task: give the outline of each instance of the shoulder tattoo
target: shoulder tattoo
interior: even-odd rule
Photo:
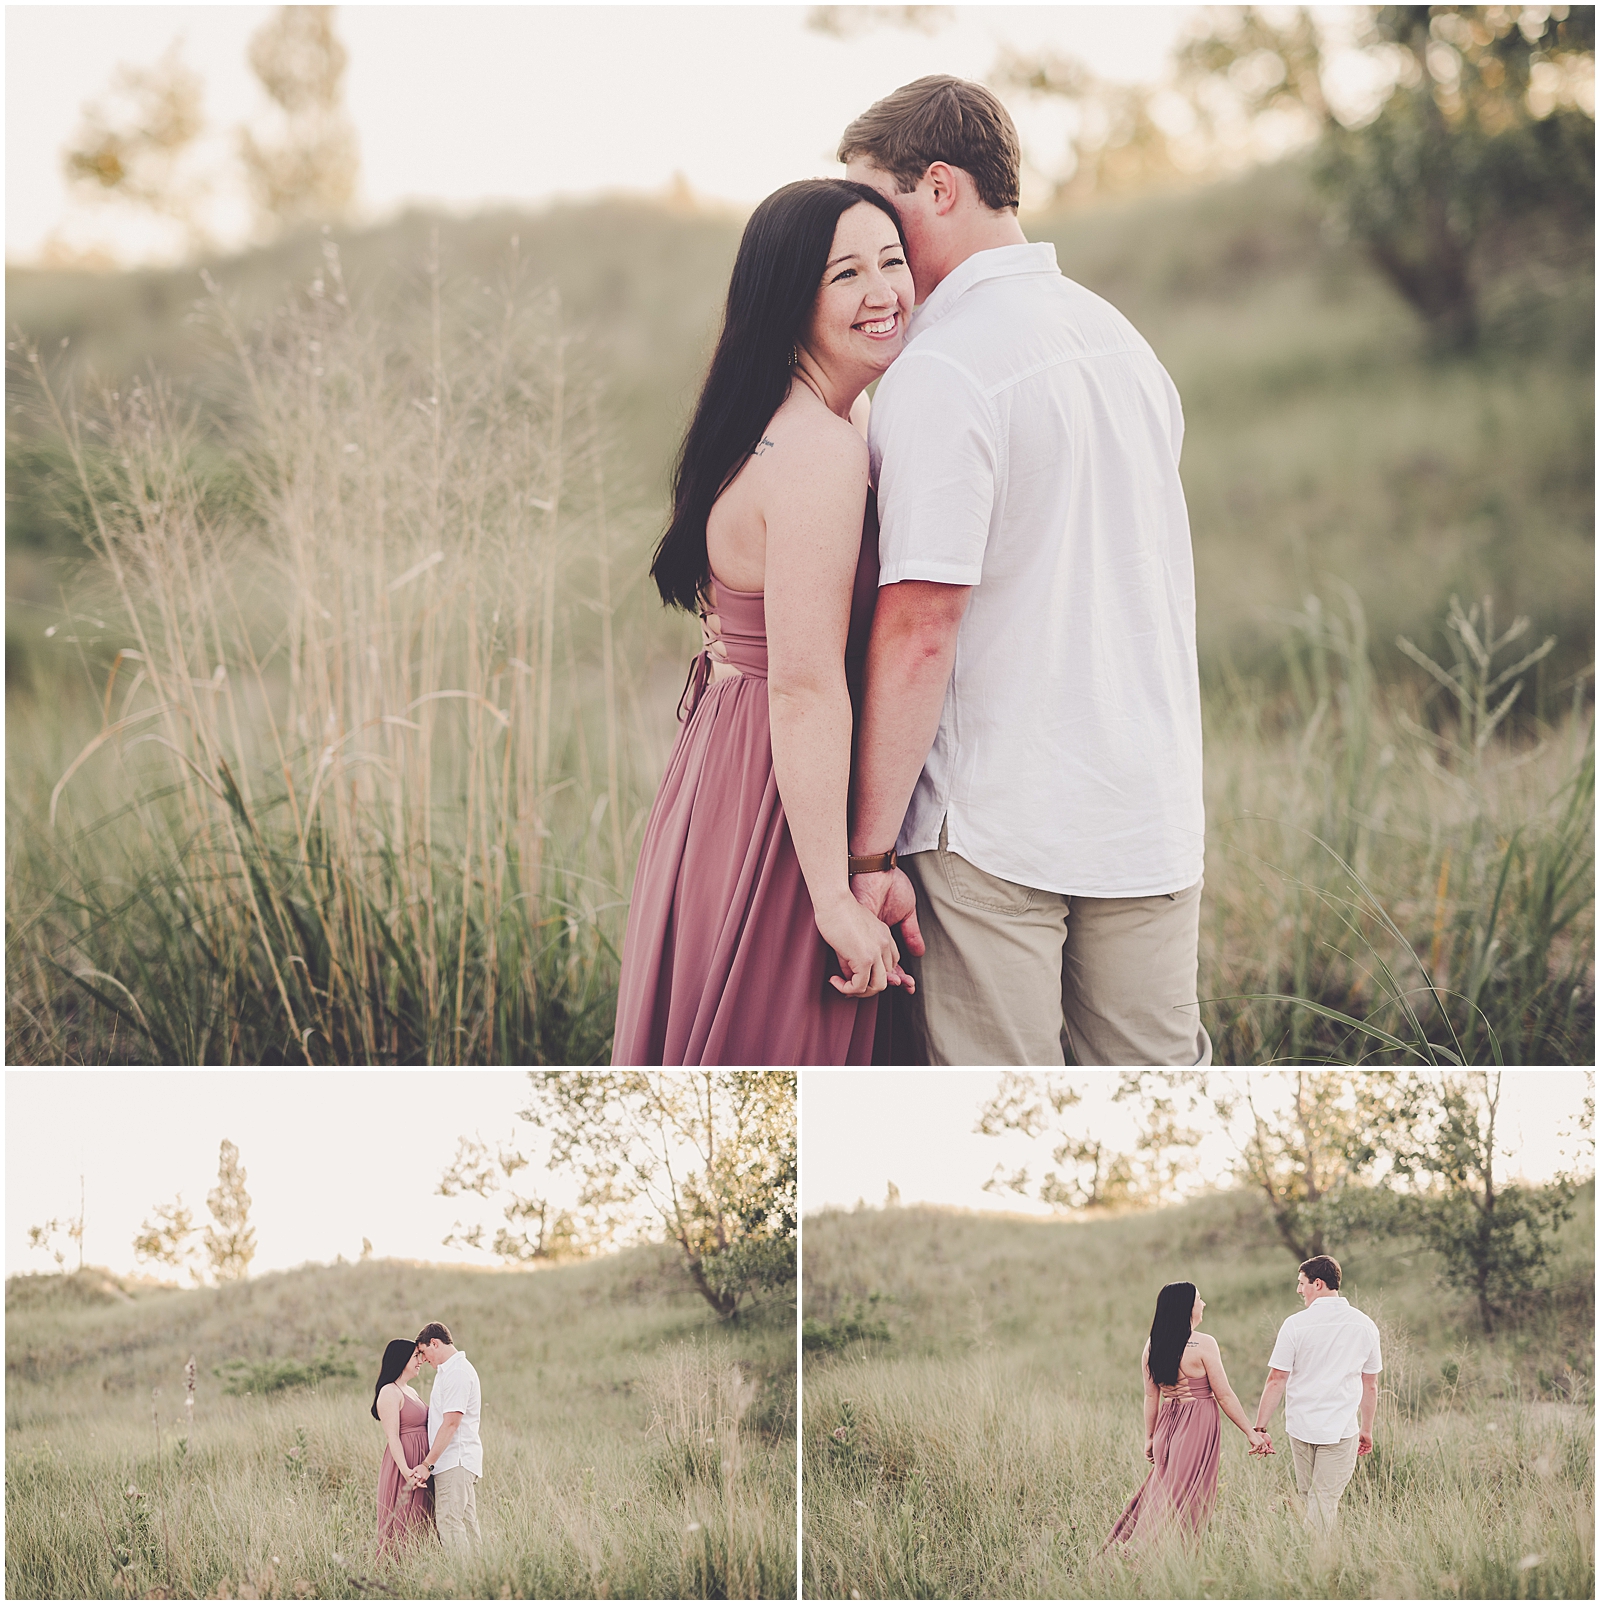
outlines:
[[[776,442],[769,437],[763,436],[758,444],[753,450],[751,456],[760,456],[769,448],[775,447]]]

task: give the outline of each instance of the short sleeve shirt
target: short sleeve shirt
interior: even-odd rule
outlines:
[[[1145,896],[1184,890],[1202,876],[1204,825],[1193,559],[1179,464],[1184,422],[1176,388],[1147,343],[1116,308],[1059,273],[1053,245],[1040,242],[979,251],[952,270],[913,317],[906,347],[881,380],[869,418],[869,450],[879,516],[880,586],[911,579],[972,587],[936,737],[915,788],[897,845],[902,855],[935,848],[947,822],[949,848],[988,873],[1038,889],[1080,896]]]
[[[1320,1297],[1282,1323],[1268,1366],[1288,1373],[1285,1410],[1288,1435],[1309,1444],[1333,1444],[1358,1434],[1363,1375],[1382,1371],[1379,1331],[1375,1323],[1338,1294]]]
[[[437,1440],[446,1412],[461,1411],[462,1418],[453,1437],[435,1464],[435,1472],[460,1466],[482,1477],[483,1459],[480,1426],[481,1393],[478,1375],[463,1352],[458,1352],[437,1369],[429,1401],[428,1433],[430,1445]]]

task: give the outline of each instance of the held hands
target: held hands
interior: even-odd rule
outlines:
[[[887,925],[856,898],[844,898],[828,909],[815,911],[818,931],[836,954],[842,975],[829,978],[833,987],[847,997],[866,997],[883,991],[888,984],[911,985],[911,980],[899,966],[899,950]]]
[[[411,1468],[407,1481],[408,1486],[411,1490],[415,1491],[425,1485],[429,1477],[429,1473],[426,1461]]]
[[[900,926],[902,938],[908,951],[920,957],[926,950],[916,916],[916,897],[911,881],[903,870],[897,867],[889,871],[860,874],[851,877],[850,885],[853,896],[888,926]]]
[[[1275,1453],[1270,1435],[1265,1429],[1253,1428],[1248,1435],[1251,1443],[1250,1456],[1271,1455]]]

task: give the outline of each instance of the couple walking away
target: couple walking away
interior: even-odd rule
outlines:
[[[1306,1308],[1284,1320],[1269,1360],[1269,1371],[1252,1427],[1228,1381],[1217,1340],[1198,1330],[1206,1304],[1191,1282],[1163,1286],[1140,1364],[1144,1382],[1145,1454],[1153,1468],[1114,1526],[1106,1544],[1145,1542],[1177,1520],[1197,1535],[1207,1521],[1216,1495],[1220,1449],[1220,1414],[1225,1414],[1250,1439],[1252,1457],[1276,1453],[1267,1427],[1287,1389],[1286,1422],[1297,1486],[1308,1523],[1324,1535],[1334,1528],[1338,1503],[1361,1455],[1371,1452],[1381,1358],[1378,1327],[1338,1293],[1342,1272],[1336,1259],[1322,1254],[1302,1263],[1295,1288]]]
[[[755,209],[738,248],[719,340],[676,466],[672,516],[651,570],[665,602],[699,613],[704,638],[680,703],[681,728],[644,834],[624,948],[614,1046],[616,1064],[927,1062],[933,1064],[1206,1064],[1212,1051],[1197,1008],[1197,942],[1204,831],[1192,551],[1178,465],[1184,424],[1176,388],[1144,339],[1116,309],[1059,273],[1053,245],[1028,243],[1017,220],[1020,149],[1011,117],[983,86],[934,76],[895,90],[848,127],[838,152],[848,178],[787,184]]]
[[[384,1428],[387,1445],[380,1470],[377,1498],[379,1560],[400,1545],[434,1532],[447,1552],[459,1555],[480,1539],[474,1492],[483,1467],[479,1377],[464,1352],[455,1349],[449,1329],[441,1322],[426,1324],[415,1340],[393,1340],[385,1347],[371,1412]],[[434,1384],[426,1404],[409,1384],[424,1363],[434,1368]]]

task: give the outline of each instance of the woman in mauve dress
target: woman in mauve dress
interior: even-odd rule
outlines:
[[[381,1561],[393,1547],[421,1537],[435,1537],[432,1482],[412,1486],[412,1472],[426,1462],[428,1450],[428,1406],[408,1384],[421,1367],[421,1358],[414,1340],[393,1340],[385,1347],[371,1412],[384,1428],[386,1442],[377,1489],[378,1557]]]
[[[879,995],[888,984],[909,986],[892,930],[850,895],[847,820],[854,710],[877,591],[877,528],[868,479],[864,390],[900,352],[914,294],[898,217],[874,189],[840,180],[811,180],[785,186],[758,206],[744,232],[730,282],[723,328],[675,469],[673,514],[651,570],[665,603],[699,613],[704,640],[680,704],[681,727],[643,837],[623,953],[612,1061],[618,1064],[863,1064],[871,1061]],[[890,900],[911,951],[921,952],[907,882],[905,898]]]
[[[1177,1520],[1197,1535],[1207,1521],[1216,1495],[1220,1449],[1220,1416],[1224,1413],[1249,1438],[1253,1452],[1263,1444],[1264,1435],[1251,1426],[1226,1376],[1218,1344],[1213,1337],[1197,1331],[1206,1305],[1191,1282],[1176,1282],[1161,1288],[1149,1337],[1141,1357],[1146,1435],[1145,1455],[1153,1468],[1114,1526],[1106,1544],[1146,1541]]]

